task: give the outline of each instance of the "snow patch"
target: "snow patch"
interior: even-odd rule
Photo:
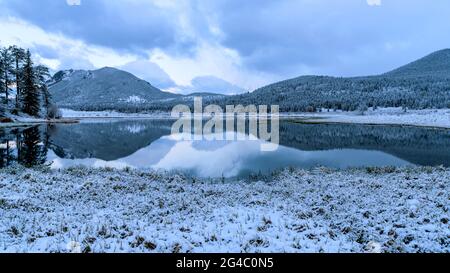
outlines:
[[[138,96],[133,95],[133,96],[128,97],[125,101],[125,102],[130,103],[143,103],[147,102],[146,100]]]

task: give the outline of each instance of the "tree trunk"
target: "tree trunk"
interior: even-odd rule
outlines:
[[[16,82],[16,109],[19,109],[19,98],[20,94],[19,81],[19,62],[17,57],[16,60],[16,68],[15,72]]]
[[[8,139],[6,143],[7,149],[6,154],[7,152],[6,159],[6,166],[9,166],[10,164],[10,148],[9,141]]]
[[[9,97],[8,90],[8,75],[6,69],[5,72],[5,76],[4,74],[5,78],[5,104],[8,105],[8,95]]]

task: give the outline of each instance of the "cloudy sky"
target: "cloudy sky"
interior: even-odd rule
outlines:
[[[207,91],[230,93],[244,92],[280,80],[307,74],[350,76],[382,73],[437,50],[450,47],[449,25],[450,1],[442,0],[229,0],[0,0],[0,43],[4,45],[17,44],[31,49],[36,55],[36,61],[48,65],[54,70],[73,68],[78,69],[92,69],[108,66],[120,68],[131,72],[162,89],[176,92]]]

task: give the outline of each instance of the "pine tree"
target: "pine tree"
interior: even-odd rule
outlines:
[[[44,85],[41,89],[43,97],[43,102],[46,113],[46,117],[48,118],[50,117],[50,113],[51,101],[52,97],[48,89],[47,85]]]
[[[19,105],[21,93],[21,87],[20,82],[21,84],[22,67],[26,54],[25,50],[16,46],[11,46],[9,49],[13,57],[15,66],[14,71],[15,80],[16,86],[16,109],[20,109]]]
[[[40,105],[39,91],[38,86],[36,83],[36,77],[35,72],[33,68],[33,63],[31,59],[31,55],[29,49],[26,53],[25,62],[23,69],[23,78],[21,84],[22,88],[21,92],[22,98],[22,110],[23,112],[36,117],[39,115]]]
[[[5,78],[4,75],[3,62],[1,58],[0,59],[0,93],[4,93],[4,86],[5,88],[4,79]],[[0,47],[0,51],[2,50]]]
[[[1,89],[5,94],[5,98],[4,103],[8,105],[9,93],[9,85],[11,84],[10,75],[12,73],[13,69],[13,59],[10,51],[9,48],[4,48],[0,49],[0,60],[1,70],[0,68],[1,74],[1,83],[2,87]]]
[[[34,71],[35,71],[36,80],[38,88],[42,95],[43,101],[43,105],[46,111],[46,116],[48,119],[49,115],[49,111],[51,104],[51,95],[48,90],[47,84],[46,83],[50,76],[49,70],[46,66],[40,65],[36,67],[35,67]]]

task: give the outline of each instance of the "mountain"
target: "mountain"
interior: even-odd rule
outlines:
[[[92,71],[78,70],[66,70],[57,72],[48,83],[49,90],[56,104],[61,108],[90,111],[115,110],[125,112],[150,111],[155,111],[159,110],[170,111],[173,106],[179,104],[193,104],[194,97],[202,97],[204,102],[215,100],[221,100],[227,96],[215,93],[202,92],[198,92],[186,95],[176,94],[162,91],[143,80],[130,73],[114,68],[105,67],[101,69]]]
[[[450,49],[442,49],[444,50],[437,51],[431,54],[411,63],[394,70],[383,75],[385,76],[410,77],[432,76],[435,77],[450,77]]]
[[[59,107],[83,110],[97,110],[114,109],[118,107],[138,107],[143,104],[152,103],[156,101],[174,99],[181,96],[172,93],[164,92],[154,87],[149,83],[136,77],[130,73],[114,68],[105,67],[101,69],[92,71],[74,70],[61,71],[55,74],[49,83],[49,90],[54,100]]]
[[[435,108],[450,108],[450,50],[446,49],[431,54],[421,59],[382,75],[362,77],[344,78],[324,76],[303,76],[269,85],[256,90],[252,93],[228,97],[224,101],[214,101],[220,105],[251,104],[279,105],[282,112],[300,112],[321,110],[322,108],[348,111],[352,111],[367,107],[402,107],[414,109]]]
[[[129,73],[116,69],[108,68],[92,71],[75,71],[71,70],[58,72],[51,81],[49,89],[55,101],[60,107],[81,110],[114,110],[126,112],[149,111],[170,111],[176,104],[186,104],[192,108],[194,96],[203,96],[203,104],[217,104],[223,107],[227,105],[247,105],[251,104],[260,105],[279,105],[282,112],[300,112],[317,111],[323,109],[352,111],[369,107],[401,107],[413,109],[436,108],[450,108],[450,49],[445,49],[431,54],[421,59],[384,74],[373,76],[347,78],[324,76],[303,76],[275,83],[258,89],[253,92],[230,96],[208,93],[197,93],[185,96],[164,92]]]

